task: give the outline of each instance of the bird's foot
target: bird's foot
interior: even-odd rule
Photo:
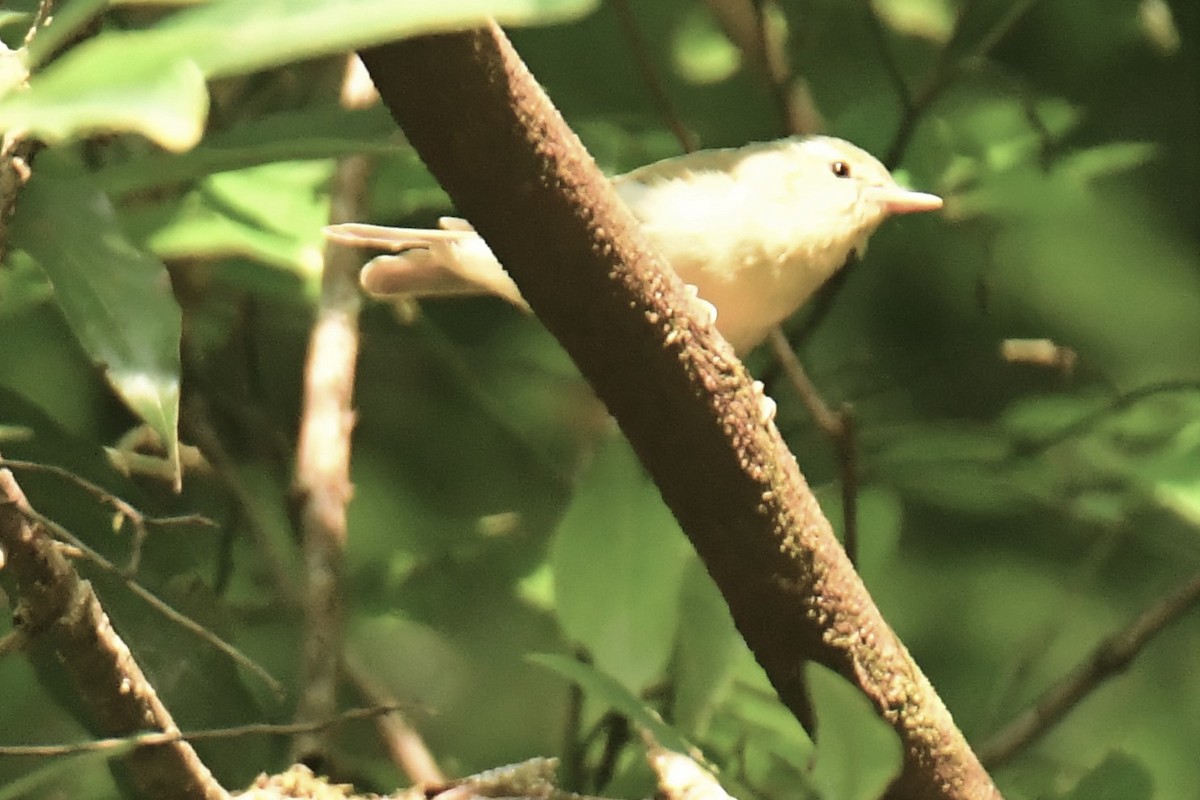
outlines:
[[[763,381],[755,380],[752,385],[758,399],[759,405],[760,421],[764,423],[769,423],[773,422],[776,416],[777,408],[777,403],[770,397],[765,394]]]
[[[717,308],[711,303],[699,296],[697,286],[690,284],[685,284],[685,291],[700,321],[706,326],[711,326],[715,324],[717,317]]]

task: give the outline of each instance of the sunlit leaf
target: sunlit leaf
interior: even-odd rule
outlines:
[[[333,164],[328,161],[270,163],[212,175],[195,190],[172,202],[134,208],[125,215],[131,231],[145,246],[163,258],[215,258],[238,256],[257,260],[315,280],[321,264],[319,229],[328,216],[324,187]]]
[[[156,57],[140,58],[137,50],[118,60],[116,51],[99,64],[78,50],[66,55],[50,70],[32,80],[28,91],[14,92],[0,102],[0,130],[21,130],[53,143],[93,134],[126,131],[139,133],[168,150],[181,151],[193,147],[202,135],[208,108],[207,88],[201,70],[191,60]]]
[[[956,10],[955,4],[947,0],[875,0],[872,4],[875,11],[889,28],[902,35],[919,37],[943,44],[948,40],[953,29]]]
[[[203,131],[208,101],[205,79],[241,74],[421,34],[470,28],[493,17],[506,24],[527,24],[563,21],[590,11],[596,0],[469,0],[452,4],[386,0],[266,0],[249,4],[235,0],[217,0],[171,14],[150,29],[117,32],[108,31],[71,49],[31,79],[28,90],[0,99],[0,130],[20,129],[50,141],[63,141],[100,132],[137,132],[170,150],[185,150],[195,145]],[[44,38],[53,43],[72,29],[65,22]],[[85,14],[73,8],[71,25],[81,24],[94,9]],[[41,48],[33,54],[34,63],[44,54]]]
[[[1154,143],[1132,141],[1130,142],[1114,142],[1073,152],[1058,164],[1057,168],[1070,177],[1081,182],[1086,182],[1124,172],[1143,166],[1156,156],[1159,149]]]
[[[711,84],[727,79],[741,66],[741,52],[717,26],[709,13],[702,7],[698,5],[685,15],[679,28],[674,43],[675,67],[686,80],[699,84]]]
[[[107,197],[88,183],[84,175],[54,175],[49,169],[39,170],[23,192],[13,224],[13,244],[33,255],[54,286],[56,300],[80,344],[129,407],[158,434],[178,484],[179,472],[177,428],[179,411],[181,314],[164,264],[128,242],[119,229]]]
[[[586,13],[596,6],[596,0],[463,0],[453,3],[430,3],[423,0],[268,0],[248,4],[237,0],[219,0],[175,15],[151,32],[134,34],[133,46],[154,49],[165,45],[195,59],[209,77],[246,73],[325,54],[335,53],[418,35],[474,27],[493,17],[504,25],[559,23]]]

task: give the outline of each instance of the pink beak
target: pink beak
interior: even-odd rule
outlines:
[[[871,187],[870,192],[872,198],[882,206],[889,215],[903,214],[939,210],[943,205],[943,199],[937,195],[910,190],[896,185]]]

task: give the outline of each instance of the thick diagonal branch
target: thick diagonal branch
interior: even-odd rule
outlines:
[[[437,179],[507,267],[534,311],[567,351],[623,429],[726,598],[739,629],[783,699],[794,710],[802,704],[801,667],[809,659],[832,667],[861,687],[902,737],[906,752],[905,770],[890,790],[893,798],[995,798],[999,795],[929,683],[879,613],[836,539],[777,430],[761,421],[760,404],[743,367],[714,329],[689,315],[692,303],[680,282],[645,245],[631,217],[497,27],[410,40],[361,53],[385,102]]]
[[[113,628],[90,584],[82,578],[43,528],[29,521],[27,500],[9,469],[0,468],[0,545],[6,557],[5,569],[13,582],[18,603],[13,625],[24,634],[27,654],[36,667],[55,674],[46,677],[64,690],[72,709],[93,733],[103,736],[127,736],[148,730],[178,733],[174,721],[128,649]],[[122,760],[127,781],[146,797],[169,797],[193,800],[221,800],[228,797],[187,742],[175,741],[135,749]]]

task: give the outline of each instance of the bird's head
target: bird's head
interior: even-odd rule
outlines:
[[[887,218],[894,215],[936,210],[942,207],[943,201],[939,196],[908,189],[899,185],[882,163],[864,150],[844,140],[825,136],[790,138],[781,142],[777,160],[762,162],[761,169],[782,169],[786,178],[781,185],[788,192],[796,217],[808,220],[814,228],[846,244],[860,254],[870,234]]]

